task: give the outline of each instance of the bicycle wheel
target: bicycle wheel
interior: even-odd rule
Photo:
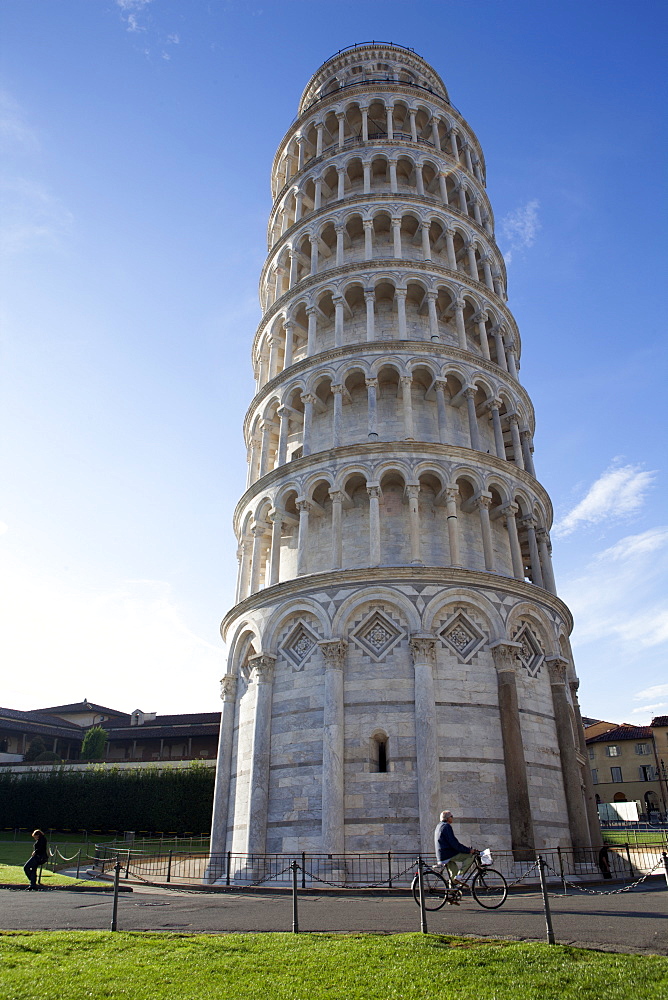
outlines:
[[[447,884],[441,875],[432,869],[425,869],[422,876],[424,901],[425,909],[430,910],[438,910],[445,904],[447,896]],[[412,888],[415,901],[420,906],[419,878],[417,874],[413,880],[411,888]]]
[[[472,880],[471,887],[472,894],[477,903],[484,908],[492,909],[500,907],[505,901],[507,897],[507,884],[502,874],[494,869],[487,867],[478,872]]]

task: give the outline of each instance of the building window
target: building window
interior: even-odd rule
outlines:
[[[608,745],[606,748],[606,752],[607,756],[612,757],[616,757],[620,755],[620,751],[618,745]]]
[[[595,753],[594,748],[592,747],[591,746],[588,750],[589,759],[594,759]]]
[[[611,780],[614,782],[622,782],[623,780],[622,775],[622,771],[621,767],[611,767],[610,772],[611,770]]]
[[[370,758],[371,770],[376,773],[388,773],[388,737],[386,733],[378,731],[371,737]]]
[[[593,784],[598,784],[598,769],[596,768],[592,768],[591,771],[592,778]]]
[[[639,755],[650,755],[650,745],[646,743],[635,744],[635,753]]]
[[[643,765],[639,767],[639,777],[641,781],[652,781],[656,780],[656,772],[654,766],[650,765]]]

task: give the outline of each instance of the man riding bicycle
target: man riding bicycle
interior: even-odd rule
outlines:
[[[458,886],[463,884],[458,877],[466,873],[473,862],[476,849],[472,847],[467,847],[458,841],[452,829],[453,813],[445,809],[440,815],[440,823],[435,827],[434,837],[436,858],[438,863],[444,865],[448,872],[451,885]]]

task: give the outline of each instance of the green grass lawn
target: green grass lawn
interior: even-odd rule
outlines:
[[[15,841],[13,833],[3,832],[0,836],[0,864],[11,865],[23,865],[31,855],[34,844],[29,832],[21,831]],[[72,858],[81,850],[82,863],[88,864],[87,857],[94,855],[94,845],[90,840],[87,844],[80,834],[69,834],[63,833],[54,835],[48,841],[51,848],[58,847],[62,855],[67,858]],[[59,855],[56,860],[59,865],[66,864]],[[72,864],[76,865],[75,859]]]
[[[666,833],[646,831],[636,831],[602,830],[603,843],[611,845],[623,845],[627,843],[632,847],[637,845],[642,846],[646,845],[659,847],[665,846],[667,842]]]
[[[391,935],[271,934],[197,935],[91,932],[0,932],[0,995],[16,1000],[219,1000],[320,1000],[324,998],[345,1000],[530,1000],[643,1000],[668,997],[668,958],[612,954],[568,947],[414,934]]]
[[[23,870],[23,866],[16,866],[0,864],[0,883],[5,884],[9,884],[28,885],[28,881]],[[82,884],[82,881],[66,876],[62,875],[57,872],[53,873],[45,868],[42,872],[41,885],[47,888],[57,885],[77,885]],[[86,886],[109,886],[109,882],[85,880]]]

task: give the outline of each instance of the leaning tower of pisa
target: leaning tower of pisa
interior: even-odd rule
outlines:
[[[506,302],[505,264],[496,244],[482,151],[473,130],[451,103],[441,77],[410,48],[376,42],[349,47],[325,62],[306,85],[297,115],[274,156],[267,259],[259,283],[263,315],[251,347],[257,387],[243,426],[248,449],[248,482],[235,513],[239,568],[236,604],[223,621],[222,634],[228,646],[211,850],[255,853],[431,850],[433,829],[442,808],[454,811],[462,841],[530,856],[539,847],[595,844],[598,825],[581,729],[569,635],[572,616],[556,593],[550,553],[551,501],[536,476],[533,453],[534,407],[519,378],[521,336]]]

